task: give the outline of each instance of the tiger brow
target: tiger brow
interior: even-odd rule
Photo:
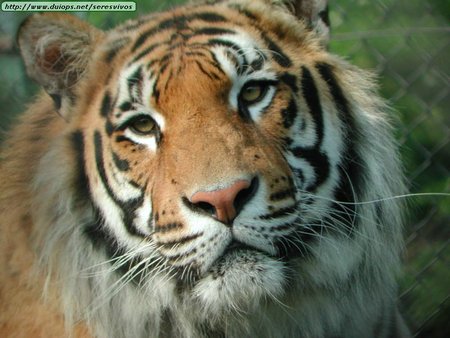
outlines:
[[[136,51],[139,47],[143,45],[150,37],[156,34],[169,29],[178,28],[186,28],[189,23],[196,20],[212,23],[224,22],[228,20],[223,16],[216,13],[208,12],[203,12],[185,16],[178,16],[164,20],[158,23],[157,26],[151,28],[141,34],[136,41],[132,48],[132,52]]]

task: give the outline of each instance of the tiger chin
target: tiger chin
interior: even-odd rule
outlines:
[[[396,282],[402,246],[402,204],[394,198],[405,191],[396,145],[392,135],[390,111],[378,96],[371,76],[328,52],[329,31],[326,0],[280,1],[261,0],[195,3],[131,20],[105,33],[70,15],[47,13],[28,16],[18,31],[18,44],[28,75],[44,88],[8,134],[1,150],[0,205],[1,243],[0,336],[5,337],[309,337],[409,337],[409,333],[396,307]]]

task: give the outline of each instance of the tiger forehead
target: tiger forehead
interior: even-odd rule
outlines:
[[[208,6],[181,7],[168,12],[147,16],[127,23],[110,32],[106,48],[105,59],[109,64],[119,54],[123,53],[127,60],[131,63],[146,59],[153,59],[148,65],[148,69],[156,64],[164,70],[166,62],[172,59],[174,50],[181,50],[188,45],[192,49],[186,53],[193,55],[200,55],[206,48],[218,45],[226,46],[232,49],[238,49],[239,46],[230,41],[223,41],[217,40],[222,36],[233,36],[237,39],[241,39],[245,36],[252,39],[261,48],[270,52],[272,57],[278,64],[284,67],[289,67],[292,63],[276,42],[293,32],[282,25],[275,20],[246,9],[215,5]]]
[[[196,15],[182,16],[179,15],[172,18],[163,20],[154,27],[143,31],[134,42],[131,48],[133,55],[133,63],[147,57],[151,57],[154,63],[158,63],[160,68],[164,68],[167,63],[174,60],[174,56],[182,57],[187,56],[203,57],[208,56],[208,52],[211,47],[218,45],[226,46],[237,50],[242,48],[229,40],[218,40],[225,36],[229,37],[234,36],[242,39],[244,30],[247,37],[248,31],[234,23],[227,20],[222,15],[210,13],[201,13]],[[150,68],[154,65],[151,63],[147,66]]]
[[[181,7],[168,12],[144,16],[136,20],[130,21],[118,27],[110,32],[109,46],[114,46],[116,41],[120,40],[126,37],[130,43],[126,44],[127,50],[136,56],[143,56],[151,52],[151,44],[166,45],[174,44],[174,40],[179,40],[188,41],[193,38],[205,34],[212,34],[212,29],[219,33],[218,29],[229,27],[236,27],[239,21],[235,17],[237,13],[233,15],[222,13],[220,15],[215,7],[193,12],[193,7]]]
[[[150,39],[154,37],[160,38],[164,33],[176,31],[178,33],[183,33],[187,38],[191,35],[198,35],[200,30],[205,27],[223,27],[228,25],[235,26],[239,24],[243,26],[250,24],[248,16],[242,14],[238,11],[227,7],[219,9],[215,6],[209,6],[197,8],[187,6],[174,9],[174,10],[141,18],[118,28],[118,32],[123,32],[132,31],[136,37],[131,51],[135,51]]]

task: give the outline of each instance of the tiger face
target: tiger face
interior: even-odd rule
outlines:
[[[285,151],[297,114],[296,94],[291,86],[297,86],[289,67],[299,69],[290,56],[274,54],[268,47],[269,38],[261,30],[247,33],[256,20],[230,10],[235,22],[223,15],[208,15],[208,8],[188,8],[159,18],[143,29],[142,38],[128,44],[136,53],[122,57],[118,51],[111,76],[116,84],[101,91],[92,104],[99,114],[90,114],[81,128],[89,132],[83,135],[92,139],[87,171],[101,174],[89,180],[97,206],[117,238],[130,249],[148,241],[161,259],[173,269],[181,272],[180,279],[203,278],[227,256],[236,257],[238,266],[241,256],[262,256],[269,261],[288,256],[289,243],[298,241],[291,225],[298,222],[299,197],[296,192],[317,180],[311,175],[300,180],[287,160]],[[240,21],[244,22],[242,32],[230,28]],[[126,40],[130,34],[119,35],[113,39]],[[307,129],[314,133],[315,125],[311,122]],[[149,33],[158,29],[156,38]],[[276,46],[278,52],[288,46]],[[114,45],[114,40],[106,44]]]
[[[395,152],[381,104],[373,95],[373,88],[365,74],[328,53],[325,46],[328,32],[324,3],[320,1],[297,5],[295,15],[285,5],[262,1],[225,1],[217,4],[188,6],[130,21],[108,32],[101,32],[67,15],[37,14],[24,23],[19,34],[19,43],[29,74],[40,82],[53,99],[55,108],[66,122],[49,143],[50,150],[40,165],[38,190],[59,186],[52,181],[54,177],[64,177],[62,186],[70,186],[67,209],[56,212],[54,218],[68,219],[77,241],[91,243],[74,249],[81,263],[85,254],[89,268],[109,262],[114,268],[101,273],[113,274],[93,280],[99,290],[102,278],[136,289],[136,301],[150,292],[170,309],[180,306],[186,312],[201,313],[203,320],[222,319],[230,312],[257,311],[259,304],[276,304],[279,300],[302,310],[311,295],[322,290],[352,288],[349,281],[366,267],[377,275],[379,261],[398,261],[400,213],[396,204],[370,203],[358,205],[357,201],[374,200],[403,189],[395,158],[389,166],[382,163],[382,159]],[[325,310],[318,305],[316,314],[328,311],[329,318],[344,310],[336,302]],[[367,284],[371,287],[384,277],[390,284],[393,274],[389,272]],[[311,331],[320,336],[333,320]],[[52,205],[46,204],[35,218],[51,212]],[[310,325],[308,316],[294,325]],[[363,313],[368,318],[373,314],[370,310]]]
[[[142,23],[140,35],[130,34],[126,25],[111,33],[98,56],[98,68],[108,59],[109,71],[105,71],[106,80],[97,77],[96,82],[109,83],[99,89],[87,88],[93,94],[85,109],[87,113],[79,119],[86,146],[86,173],[97,173],[88,177],[94,204],[105,221],[104,227],[113,234],[121,248],[142,251],[143,257],[156,257],[155,265],[163,264],[182,282],[196,283],[206,278],[214,278],[233,270],[245,272],[250,268],[257,283],[243,283],[241,278],[233,277],[233,288],[260,283],[277,294],[284,283],[284,261],[305,254],[303,238],[309,230],[299,231],[299,226],[311,223],[318,215],[308,215],[307,209],[326,209],[324,200],[308,201],[309,208],[304,208],[309,194],[322,188],[322,195],[332,199],[337,186],[341,161],[333,155],[342,151],[343,143],[341,138],[326,139],[323,134],[333,135],[340,126],[336,109],[324,112],[319,102],[317,85],[327,86],[324,76],[332,74],[332,66],[321,60],[324,53],[317,44],[295,50],[308,36],[306,32],[297,37],[280,24],[235,8],[225,7],[223,14],[212,13],[209,7],[190,8],[173,11]],[[310,91],[302,102],[299,98],[299,91]],[[267,275],[279,276],[275,284]],[[323,122],[325,118],[330,121],[326,131]],[[297,78],[299,74],[303,79],[303,85]]]

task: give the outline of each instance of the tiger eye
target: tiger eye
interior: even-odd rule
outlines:
[[[253,84],[243,88],[241,92],[241,98],[245,103],[250,104],[254,103],[260,100],[262,97],[264,93],[264,89],[262,84]]]
[[[154,132],[156,128],[156,124],[154,120],[153,119],[149,117],[142,116],[133,120],[130,124],[130,128],[134,131],[140,134],[144,134],[145,135],[150,134]]]

